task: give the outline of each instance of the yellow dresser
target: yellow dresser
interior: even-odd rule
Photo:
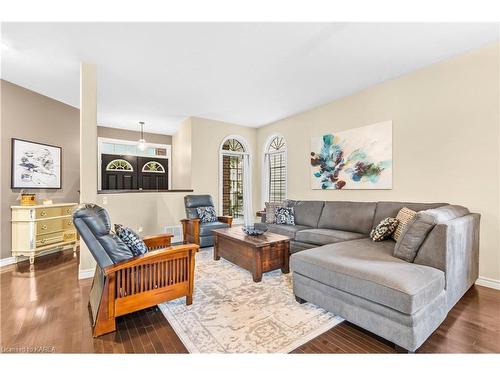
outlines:
[[[11,206],[12,216],[12,256],[28,256],[32,265],[36,255],[60,248],[61,249],[71,247],[75,250],[78,243],[77,233],[72,221],[72,211],[78,203],[60,203],[60,204],[25,206]]]

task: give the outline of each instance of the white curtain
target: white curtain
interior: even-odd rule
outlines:
[[[254,224],[254,217],[252,201],[252,182],[251,159],[249,154],[243,154],[243,200],[244,208],[243,212],[244,216],[244,225],[249,226]]]
[[[265,152],[264,157],[263,169],[262,180],[262,198],[261,207],[264,208],[265,206],[265,202],[269,201],[269,192],[270,186],[269,188],[270,183],[269,179],[270,169],[270,154]]]

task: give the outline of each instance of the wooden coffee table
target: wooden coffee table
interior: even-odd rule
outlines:
[[[262,281],[262,273],[274,270],[279,269],[284,273],[289,273],[289,238],[285,236],[268,232],[258,236],[249,236],[244,233],[240,227],[228,228],[213,230],[214,236],[214,260],[218,260],[222,257],[231,262],[251,272],[255,283]]]

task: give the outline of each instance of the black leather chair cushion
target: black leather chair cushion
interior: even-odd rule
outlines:
[[[199,218],[196,208],[199,207],[205,207],[214,206],[214,204],[211,195],[185,195],[184,200],[187,219],[194,219]]]
[[[133,257],[132,251],[115,234],[110,232],[111,224],[109,216],[106,210],[99,206],[94,204],[82,204],[75,209],[73,213],[73,222],[81,237],[91,252],[99,267],[103,268],[118,262],[129,259]]]
[[[229,228],[228,224],[216,221],[217,222],[212,222],[200,224],[200,236],[205,236],[212,235],[212,230],[216,229]]]
[[[108,234],[111,229],[111,221],[108,212],[103,208],[97,205],[93,204],[81,204],[74,210],[73,215],[73,219],[77,218],[81,218],[93,232],[97,235],[101,235]]]

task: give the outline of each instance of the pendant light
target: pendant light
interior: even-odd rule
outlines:
[[[144,138],[144,131],[143,133],[144,122],[140,121],[142,122],[139,122],[141,130],[141,137],[138,141],[137,146],[140,151],[144,151],[146,148],[146,142]]]

